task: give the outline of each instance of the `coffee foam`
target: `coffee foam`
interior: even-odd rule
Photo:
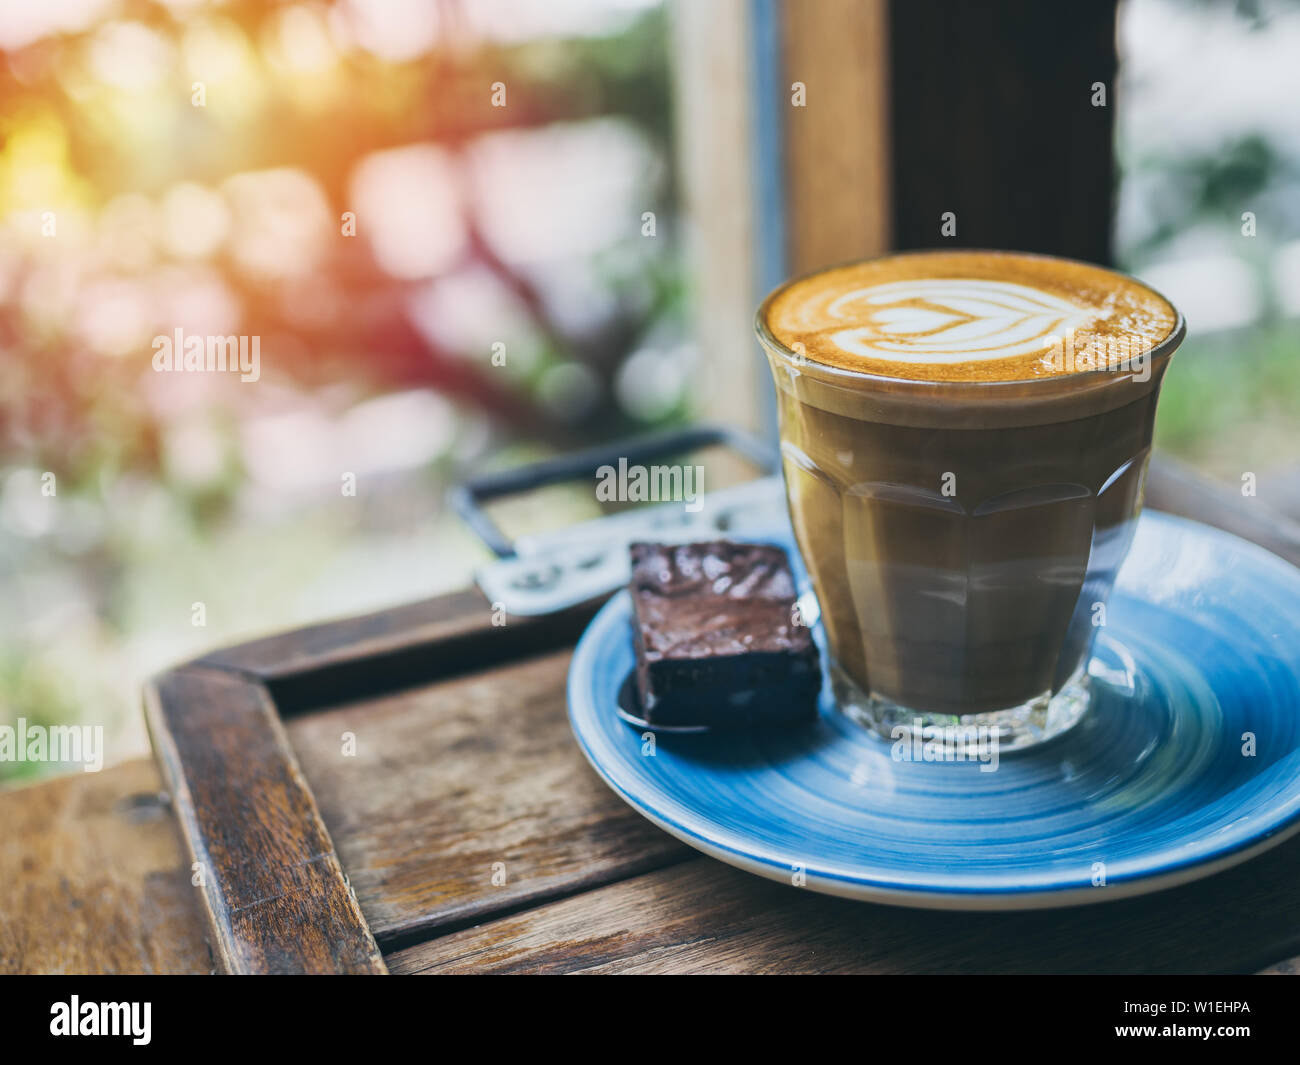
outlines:
[[[812,361],[852,371],[912,379],[966,381],[1023,380],[1128,365],[1167,338],[1176,326],[1177,314],[1164,298],[1135,280],[1082,262],[1023,254],[957,251],[904,254],[838,267],[792,282],[775,293],[766,306],[766,326],[781,344]]]

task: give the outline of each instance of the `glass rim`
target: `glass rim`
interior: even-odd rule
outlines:
[[[978,248],[927,248],[886,253],[851,259],[796,275],[774,287],[761,302],[754,316],[754,330],[764,349],[803,370],[812,366],[814,375],[837,381],[887,385],[889,391],[912,391],[923,393],[963,391],[988,396],[1011,392],[1029,394],[1070,391],[1130,380],[1135,370],[1116,370],[1109,367],[1030,378],[979,380],[958,380],[924,379],[873,373],[827,364],[797,353],[775,336],[768,324],[768,310],[775,299],[794,285],[837,269],[903,257],[961,253],[992,255],[1006,255],[1086,266],[1132,282],[1164,301],[1175,312],[1175,323],[1166,337],[1142,352],[1141,357],[1153,363],[1172,354],[1186,337],[1186,322],[1180,309],[1162,293],[1141,279],[1111,267],[1076,259],[1040,253]]]

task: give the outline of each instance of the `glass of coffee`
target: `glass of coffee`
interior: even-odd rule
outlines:
[[[1077,724],[1089,704],[1087,662],[1116,572],[1128,551],[1141,505],[1160,381],[1184,332],[1183,318],[1164,297],[1132,278],[1090,264],[1036,255],[977,251],[905,253],[837,267],[789,282],[769,295],[755,321],[776,384],[784,471],[794,531],[822,611],[837,702],[846,714],[891,740],[947,729],[949,743],[996,741],[1004,751],[1040,743]]]

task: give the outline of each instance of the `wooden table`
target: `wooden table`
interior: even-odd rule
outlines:
[[[1293,970],[1300,940],[1300,837],[1207,881],[1141,898],[1071,909],[1012,914],[937,913],[849,902],[762,880],[699,855],[632,813],[589,769],[568,732],[564,689],[571,646],[594,608],[498,626],[477,590],[311,628],[214,653],[165,674],[145,694],[159,768],[140,760],[96,775],[78,774],[0,797],[0,971],[135,972],[279,971],[448,972],[1171,972]],[[1221,524],[1300,562],[1300,527],[1265,508],[1163,463],[1152,470],[1148,503]]]

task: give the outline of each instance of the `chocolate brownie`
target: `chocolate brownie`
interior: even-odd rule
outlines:
[[[630,545],[638,691],[643,719],[653,725],[726,727],[807,722],[816,717],[816,701],[821,682],[817,651],[807,627],[796,623],[794,580],[784,550],[770,545],[715,541],[680,545],[637,543]]]

